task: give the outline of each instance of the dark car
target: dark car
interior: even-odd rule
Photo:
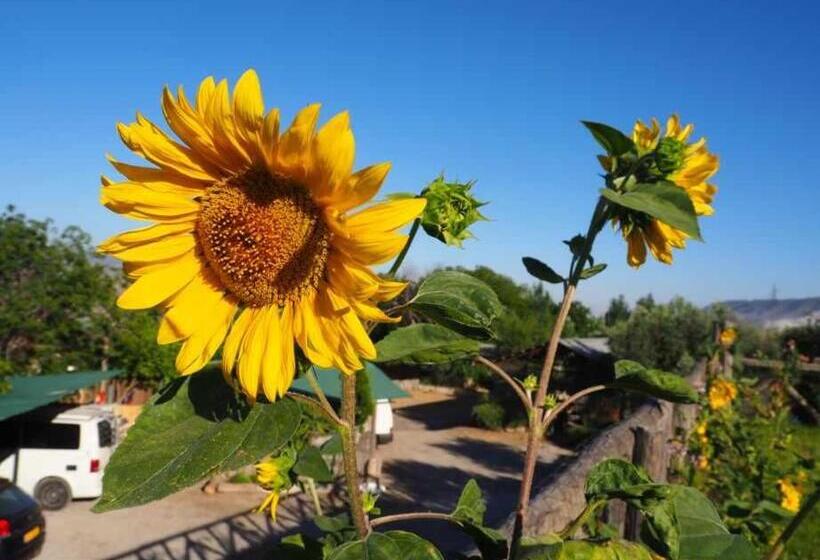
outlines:
[[[45,536],[45,522],[39,506],[35,500],[6,479],[0,478],[0,560],[26,560],[38,556],[42,548]]]

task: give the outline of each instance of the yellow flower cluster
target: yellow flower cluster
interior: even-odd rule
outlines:
[[[722,346],[727,348],[733,345],[736,340],[737,336],[737,330],[731,327],[722,330],[719,337],[720,343]]]
[[[730,405],[737,395],[737,388],[733,382],[723,379],[716,379],[711,385],[708,392],[708,399],[709,405],[712,410],[718,410]]]
[[[791,512],[796,513],[799,511],[802,498],[802,492],[799,485],[793,483],[786,479],[778,479],[778,485],[781,495],[781,507]]]
[[[707,423],[705,420],[700,423],[696,426],[695,433],[697,434],[700,441],[702,445],[706,445],[708,443],[707,428]]]

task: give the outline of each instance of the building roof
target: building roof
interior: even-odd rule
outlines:
[[[372,394],[374,400],[392,399],[410,396],[397,385],[377,366],[365,361],[365,369],[369,375]],[[329,399],[341,400],[341,384],[339,378],[339,370],[332,368],[323,368],[315,367],[316,376],[320,387]],[[291,390],[312,395],[313,391],[305,378],[299,378],[294,381]]]
[[[564,338],[560,339],[559,343],[561,347],[574,353],[584,358],[592,360],[600,360],[608,358],[612,355],[609,345],[609,339],[606,337],[588,337],[586,338]]]
[[[30,376],[12,376],[7,378],[11,385],[11,389],[8,393],[0,394],[0,421],[14,416],[25,413],[56,401],[81,389],[95,385],[101,381],[109,379],[120,374],[121,370],[111,370],[107,371],[90,371]]]

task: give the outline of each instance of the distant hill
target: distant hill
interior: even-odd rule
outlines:
[[[812,320],[820,321],[820,297],[792,299],[742,300],[731,300],[722,302],[738,315],[740,319],[766,327],[780,328],[803,324]]]

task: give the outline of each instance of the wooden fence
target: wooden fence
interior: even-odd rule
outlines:
[[[559,531],[579,515],[585,505],[584,486],[587,474],[594,466],[605,459],[618,458],[629,460],[644,467],[654,481],[665,482],[671,458],[685,451],[685,436],[694,426],[698,411],[698,405],[682,405],[650,399],[628,418],[604,431],[582,447],[577,456],[567,467],[553,474],[540,484],[530,505],[528,520],[524,528],[525,534],[542,534]],[[636,536],[639,521],[635,513],[626,511],[625,503],[614,501],[607,513],[609,522],[620,529],[627,536]],[[686,379],[698,390],[702,391],[705,384],[706,363],[702,361]],[[502,529],[511,533],[514,520],[511,515]]]

